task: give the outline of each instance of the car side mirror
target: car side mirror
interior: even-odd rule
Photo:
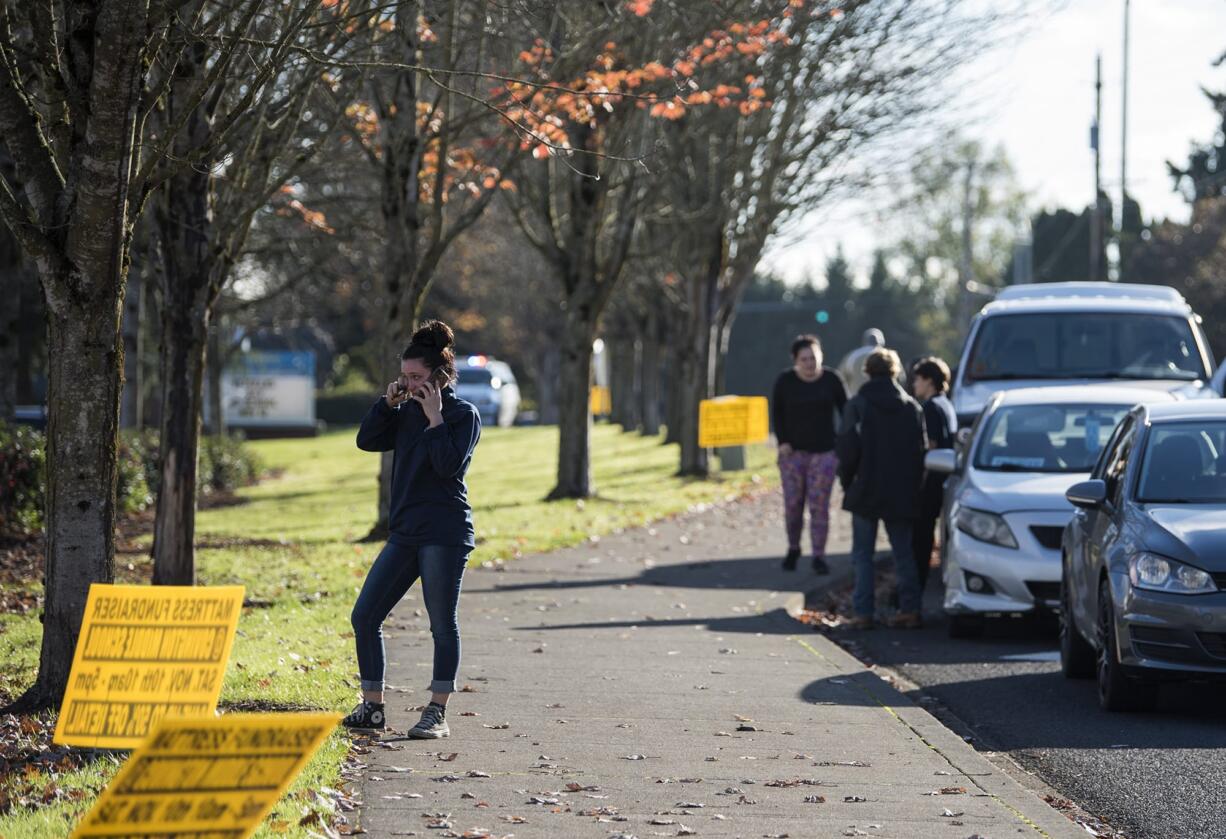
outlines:
[[[931,472],[946,474],[956,472],[956,453],[951,449],[935,449],[927,452],[924,459],[925,469]]]
[[[1097,478],[1077,483],[1068,489],[1065,494],[1066,499],[1075,506],[1085,509],[1098,509],[1105,503],[1107,495],[1107,489],[1105,481]]]

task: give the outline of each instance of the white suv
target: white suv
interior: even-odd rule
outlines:
[[[459,397],[471,403],[477,408],[484,426],[508,427],[514,424],[519,411],[520,395],[515,376],[507,363],[481,355],[473,355],[456,361],[457,377],[456,392]]]
[[[1168,390],[1185,399],[1220,395],[1208,386],[1215,365],[1198,317],[1177,290],[1163,286],[1099,282],[1031,284],[1007,287],[975,317],[964,347],[953,388],[953,399],[960,426],[969,426],[995,392],[1052,385],[1126,384]]]

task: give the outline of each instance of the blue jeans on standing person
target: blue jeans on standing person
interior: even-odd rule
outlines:
[[[878,519],[852,514],[853,534],[852,556],[855,574],[853,601],[854,610],[858,617],[873,618],[875,606],[874,563],[878,525]],[[913,558],[912,539],[912,520],[884,520],[887,536],[894,556],[900,613],[920,612],[920,595],[917,569]]]
[[[380,553],[367,576],[351,615],[355,636],[361,687],[363,691],[380,691],[384,690],[385,654],[382,624],[415,581],[420,577],[424,604],[429,617],[434,646],[432,693],[453,693],[460,660],[460,638],[458,624],[458,604],[463,574],[471,547],[464,546],[402,546],[388,542]]]

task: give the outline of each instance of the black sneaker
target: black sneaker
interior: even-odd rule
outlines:
[[[351,713],[342,720],[342,725],[354,729],[385,730],[385,719],[384,704],[364,701],[358,704]]]
[[[445,717],[446,710],[445,706],[432,702],[424,708],[420,721],[407,733],[409,737],[415,739],[438,739],[448,737],[450,733]]]
[[[813,559],[813,570],[816,575],[827,575],[830,573],[830,569],[823,557],[815,555]]]
[[[783,570],[790,571],[796,570],[800,554],[799,548],[790,548],[787,553],[783,561],[782,566]]]

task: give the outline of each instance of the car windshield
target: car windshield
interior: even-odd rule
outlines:
[[[1138,484],[1137,500],[1146,503],[1226,503],[1226,421],[1207,420],[1157,424],[1152,429],[1147,443]]]
[[[457,371],[458,375],[458,383],[463,384],[487,385],[491,384],[492,374],[487,368],[461,368]]]
[[[1201,353],[1187,318],[1149,314],[1086,312],[994,315],[983,320],[966,363],[966,382],[1017,379],[1077,379],[1186,380],[1209,379]]]
[[[1132,406],[1091,404],[1045,404],[1008,406],[999,408],[988,418],[977,448],[974,466],[980,470],[1066,473],[1089,472],[1116,424]]]

